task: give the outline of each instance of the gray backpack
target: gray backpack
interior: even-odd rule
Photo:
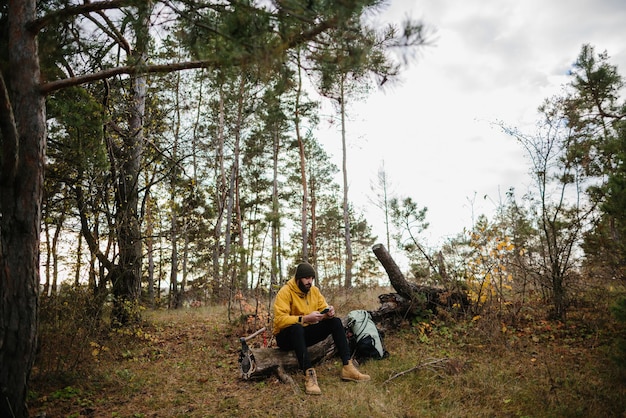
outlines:
[[[370,358],[379,359],[385,358],[390,355],[384,348],[380,334],[368,311],[364,310],[352,310],[347,317],[346,331],[353,357],[362,362]]]

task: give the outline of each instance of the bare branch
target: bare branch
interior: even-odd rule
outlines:
[[[107,1],[89,2],[81,5],[64,8],[46,15],[33,21],[28,25],[28,29],[33,32],[36,33],[53,22],[61,20],[68,17],[87,14],[93,12],[105,10],[118,9],[125,6],[130,6],[137,2],[133,0],[105,0]]]
[[[409,373],[413,371],[427,368],[431,369],[444,367],[442,366],[450,360],[447,358],[441,358],[437,359],[433,359],[424,363],[419,364],[411,368],[401,372],[396,373],[382,383],[385,384],[396,378]]]
[[[90,15],[87,15],[86,18],[93,22],[99,28],[119,45],[121,46],[128,55],[130,55],[132,51],[130,44],[113,24],[106,14],[101,11],[98,11],[97,14],[106,22],[106,26],[99,21],[94,17]]]

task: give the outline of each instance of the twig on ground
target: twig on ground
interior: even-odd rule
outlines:
[[[444,366],[445,363],[450,360],[447,358],[441,358],[437,359],[431,359],[423,363],[417,365],[407,370],[400,372],[396,373],[387,379],[383,384],[385,384],[396,378],[404,375],[413,371],[427,368],[430,369],[440,368]]]
[[[278,366],[276,370],[277,374],[282,383],[287,383],[291,386],[293,390],[296,395],[300,394],[300,390],[298,386],[295,382],[293,378],[287,373],[283,367],[284,366]]]

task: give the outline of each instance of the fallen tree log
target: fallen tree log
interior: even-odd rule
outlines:
[[[241,337],[242,346],[239,363],[240,371],[240,377],[245,380],[264,378],[280,369],[285,370],[292,370],[298,368],[298,363],[294,351],[285,351],[278,348],[270,347],[267,348],[263,347],[256,348],[247,346],[247,339]],[[309,348],[309,355],[313,364],[320,363],[331,358],[338,352],[331,336]],[[241,353],[249,352],[247,360],[243,359]],[[278,375],[285,383],[289,383],[280,374]],[[249,368],[246,364],[250,364]]]

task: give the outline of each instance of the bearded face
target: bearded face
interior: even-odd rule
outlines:
[[[302,278],[304,279],[298,279],[297,282],[298,287],[303,293],[307,294],[309,291],[312,285],[312,279]]]

